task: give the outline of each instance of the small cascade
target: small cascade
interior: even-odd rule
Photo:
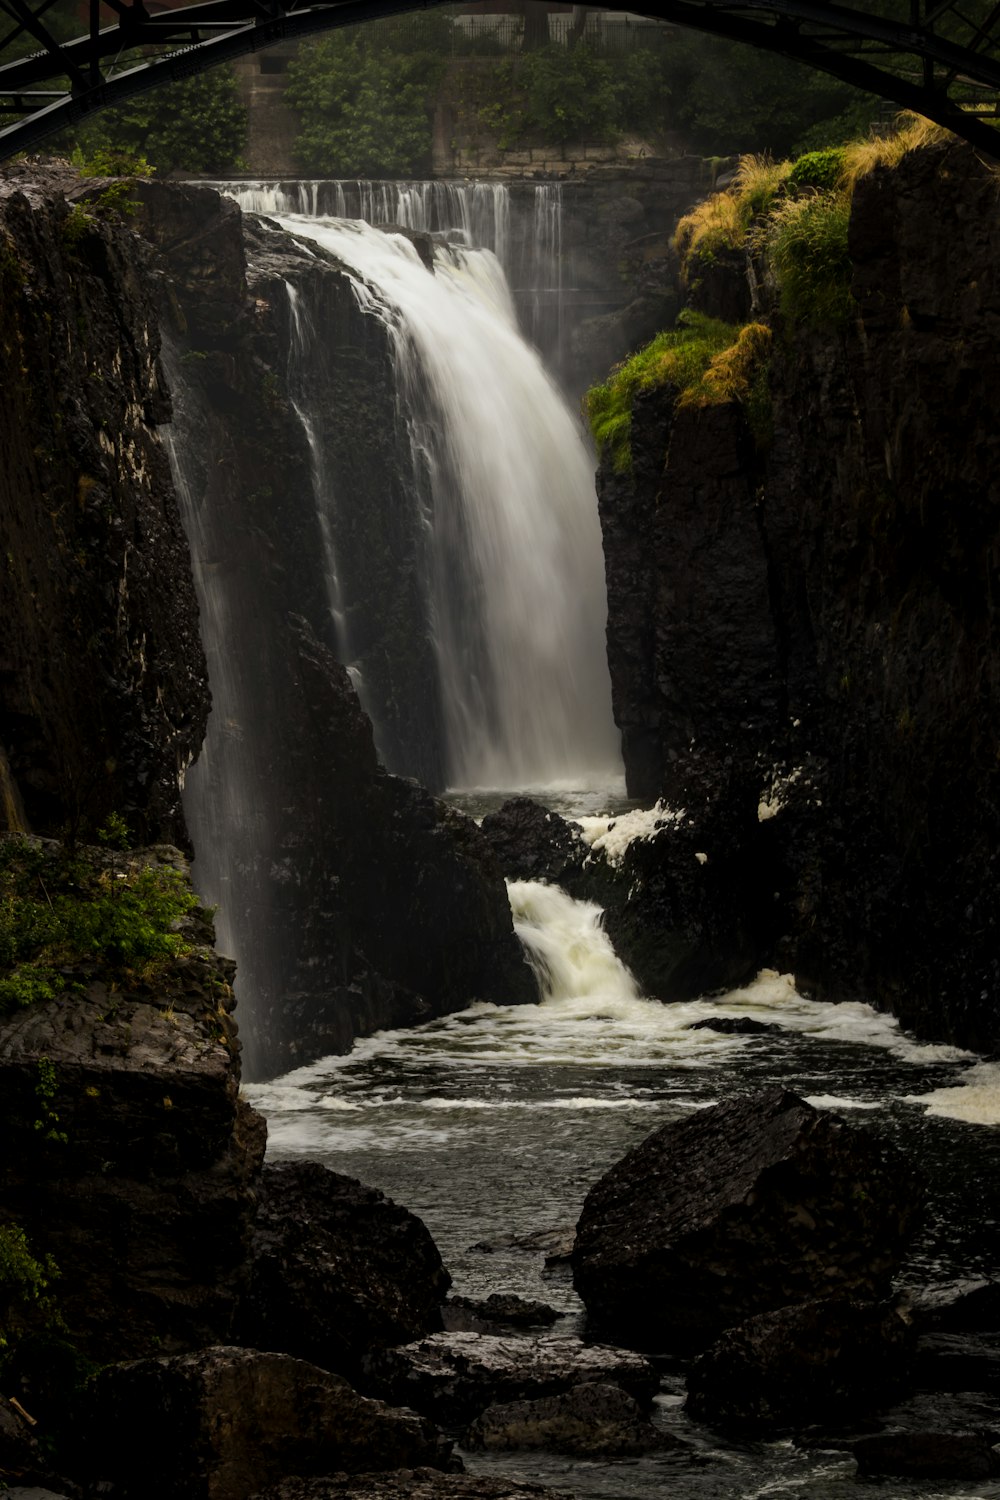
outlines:
[[[543,1001],[581,1002],[585,1012],[597,1005],[606,1016],[616,1009],[644,1011],[650,1002],[642,1001],[633,977],[615,953],[610,940],[601,925],[602,909],[595,904],[574,899],[558,887],[531,881],[507,881],[507,888],[517,933],[539,984]]]
[[[491,253],[440,245],[430,272],[408,240],[354,221],[284,217],[279,221],[298,237],[307,236],[355,273],[358,301],[383,323],[394,346],[396,375],[405,405],[413,471],[426,474],[432,491],[426,543],[431,635],[436,649],[450,779],[454,785],[526,786],[575,777],[583,781],[617,775],[618,755],[604,650],[605,595],[601,541],[593,490],[592,458],[576,422],[538,357],[522,338],[500,265]]]

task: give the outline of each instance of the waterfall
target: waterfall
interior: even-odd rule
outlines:
[[[606,607],[601,540],[594,496],[592,456],[573,416],[537,354],[522,337],[502,269],[492,252],[436,245],[431,269],[404,236],[382,233],[361,222],[286,215],[278,221],[298,238],[307,236],[353,272],[358,301],[384,324],[394,349],[397,380],[405,401],[413,467],[428,474],[431,493],[427,545],[430,621],[445,717],[449,778],[454,785],[512,787],[614,776],[617,771],[617,738],[610,714],[610,686],[604,651]]]
[[[273,216],[297,215],[361,220],[374,226],[393,225],[434,235],[445,242],[492,251],[499,260],[511,290],[523,331],[542,353],[550,370],[562,369],[562,188],[560,183],[517,184],[513,190],[507,183],[460,181],[284,180],[215,183],[246,211]]]

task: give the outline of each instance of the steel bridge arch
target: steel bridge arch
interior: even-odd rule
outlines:
[[[202,0],[158,13],[148,11],[143,0],[89,0],[88,32],[69,41],[57,41],[45,19],[56,0],[0,0],[0,55],[17,40],[32,37],[40,50],[0,66],[0,117],[20,116],[0,130],[0,161],[41,142],[49,136],[131,96],[268,47],[281,40],[442,4],[448,0]],[[605,0],[605,8],[640,14],[778,53],[915,111],[956,132],[990,157],[1000,158],[1000,131],[967,102],[976,91],[993,108],[1000,93],[1000,0],[899,0],[898,10],[909,13],[895,20],[866,14],[855,6],[808,0]],[[110,77],[105,68],[125,51],[156,47],[161,53]]]

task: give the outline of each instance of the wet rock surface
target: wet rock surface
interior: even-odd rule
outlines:
[[[871,1299],[883,1295],[917,1224],[923,1195],[918,1179],[903,1159],[876,1138],[817,1111],[788,1091],[774,1090],[738,1098],[661,1127],[618,1163],[588,1194],[578,1226],[573,1259],[574,1282],[595,1328],[652,1348],[696,1344],[751,1315],[834,1292]]]
[[[540,880],[559,885],[574,894],[584,876],[584,868],[590,851],[580,834],[579,825],[565,820],[530,797],[515,797],[505,802],[499,810],[484,817],[481,826],[482,832],[508,879]]]
[[[474,1450],[542,1449],[582,1457],[598,1456],[632,1456],[678,1445],[676,1440],[652,1427],[638,1403],[618,1386],[584,1383],[560,1395],[490,1406],[465,1433],[463,1443]]]
[[[528,1329],[551,1325],[563,1315],[544,1302],[522,1298],[513,1294],[491,1293],[486,1298],[452,1297],[441,1308],[443,1327],[447,1332],[464,1331],[502,1334],[518,1328]]]
[[[5,623],[0,658],[0,753],[5,752],[24,822],[0,795],[0,827],[27,827],[38,833],[96,830],[113,811],[126,818],[137,841],[188,844],[179,795],[183,769],[199,751],[210,700],[190,564],[168,463],[155,429],[169,419],[170,401],[159,362],[160,328],[149,272],[149,250],[124,221],[87,210],[88,185],[68,168],[33,171],[30,164],[0,176],[0,528],[0,552],[9,561],[0,574],[0,612]]]
[[[261,1176],[250,1254],[250,1284],[242,1325],[243,1340],[252,1347],[281,1351],[348,1375],[357,1374],[363,1354],[372,1349],[407,1342],[441,1328],[440,1306],[451,1283],[432,1238],[421,1221],[376,1190],[310,1162],[268,1165]]]
[[[743,1436],[768,1436],[822,1422],[835,1422],[866,1417],[889,1406],[903,1385],[912,1344],[912,1332],[893,1304],[863,1302],[851,1299],[825,1299],[763,1313],[730,1330],[694,1362],[688,1376],[687,1410],[695,1419]]]
[[[288,1475],[302,1476],[426,1465],[448,1468],[451,1450],[432,1427],[417,1416],[362,1397],[343,1378],[284,1355],[216,1346],[189,1355],[108,1367],[95,1379],[88,1399],[84,1457],[93,1479],[110,1483],[125,1500],[239,1500]]]
[[[447,1475],[423,1468],[380,1474],[337,1475],[315,1480],[290,1479],[254,1496],[251,1500],[566,1500],[567,1492],[553,1490],[529,1483],[467,1475]]]
[[[473,1333],[438,1334],[399,1349],[376,1352],[365,1361],[365,1373],[373,1388],[386,1398],[411,1406],[445,1425],[466,1422],[490,1405],[560,1393],[583,1383],[608,1383],[617,1385],[639,1400],[650,1400],[658,1387],[658,1377],[647,1360],[631,1352],[554,1336],[504,1338]]]

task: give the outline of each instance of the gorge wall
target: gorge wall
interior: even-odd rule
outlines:
[[[609,653],[630,789],[640,797],[664,796],[714,832],[698,882],[717,882],[711,910],[726,913],[718,942],[750,970],[761,961],[793,970],[807,992],[832,998],[871,998],[923,1033],[993,1052],[997,1046],[1000,781],[995,739],[1000,681],[994,587],[1000,552],[995,344],[1000,305],[1000,203],[995,172],[961,144],[942,144],[907,154],[896,169],[879,168],[858,182],[849,226],[856,317],[840,332],[785,324],[761,286],[757,315],[770,316],[775,332],[770,372],[773,436],[759,451],[737,403],[679,410],[667,388],[644,393],[634,409],[632,475],[603,468],[599,488],[609,576]],[[644,923],[662,920],[673,896],[671,882],[641,910]]]

